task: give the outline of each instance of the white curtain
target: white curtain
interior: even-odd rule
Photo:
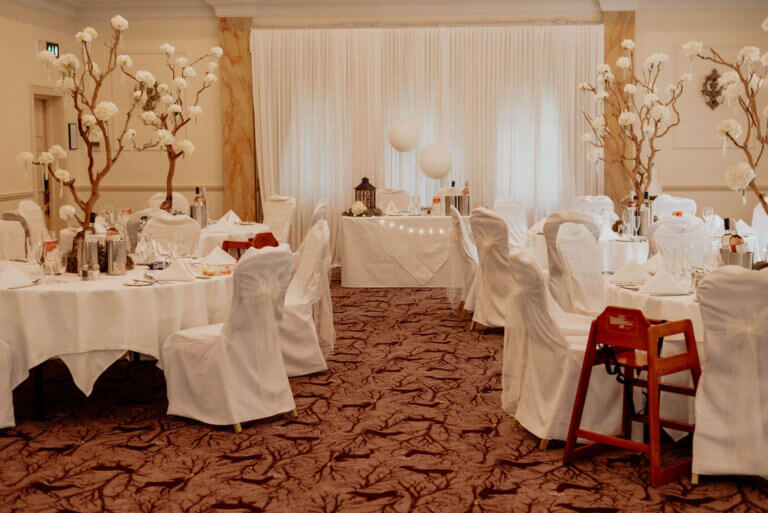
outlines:
[[[297,197],[297,210],[291,243],[296,244],[307,230],[317,200],[328,199],[331,229],[336,232],[339,213],[348,208],[354,197],[353,189],[365,175],[378,187],[403,188],[429,202],[438,187],[468,181],[474,205],[491,205],[497,196],[510,196],[527,204],[529,223],[567,205],[577,195],[602,193],[602,176],[585,158],[586,150],[579,138],[586,128],[581,111],[595,112],[594,102],[575,90],[579,82],[590,80],[603,55],[603,27],[599,25],[513,25],[505,26],[283,29],[252,29],[251,39],[255,116],[255,141],[262,200],[275,193]],[[446,144],[453,155],[453,169],[442,181],[427,178],[418,170],[418,151],[431,142]],[[385,134],[390,123],[401,117],[412,117],[421,128],[421,143],[415,151],[400,154],[389,145]]]

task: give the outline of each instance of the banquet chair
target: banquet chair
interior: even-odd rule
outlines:
[[[521,202],[508,197],[501,197],[494,200],[493,210],[503,217],[507,224],[510,246],[524,246],[526,243],[527,230],[528,231],[525,205]]]
[[[28,236],[31,244],[36,245],[49,238],[48,232],[46,228],[43,212],[38,204],[29,200],[23,200],[19,202],[18,212],[25,220],[29,232]]]
[[[13,404],[13,382],[14,374],[11,367],[14,363],[10,347],[7,342],[0,340],[0,429],[15,426],[15,420]]]
[[[594,217],[601,212],[607,212],[608,216],[607,221],[612,223],[620,218],[615,211],[615,206],[612,199],[605,195],[588,195],[576,197],[572,202],[569,208],[570,210],[580,212]]]
[[[295,198],[276,195],[272,195],[264,203],[263,209],[264,213],[263,223],[269,226],[270,230],[281,243],[289,243],[289,238],[296,208],[296,202]]]
[[[768,406],[766,402],[768,387],[768,306],[764,300],[768,284],[768,271],[754,271],[735,266],[725,266],[710,273],[702,282],[698,290],[698,297],[704,328],[703,371],[695,401],[696,428],[693,438],[693,459],[692,470],[695,482],[699,475],[751,475],[768,477]]]
[[[564,329],[552,312],[545,278],[529,253],[518,249],[508,256],[512,285],[506,308],[502,376],[502,407],[522,426],[541,440],[540,449],[546,449],[549,440],[566,440],[567,433],[582,361],[589,332],[584,330],[573,331]],[[619,406],[621,402],[620,388],[616,380],[603,369],[596,369],[596,377],[590,385],[588,407],[585,413],[585,424],[592,428],[612,432],[620,428],[619,411],[606,413],[602,408],[612,405]],[[583,320],[591,323],[590,319],[579,316]]]
[[[590,216],[579,212],[567,211],[559,211],[549,215],[544,223],[543,230],[547,247],[547,255],[549,274],[549,288],[555,300],[566,312],[572,312],[572,308],[563,276],[562,264],[556,242],[557,234],[561,225],[567,222],[581,224],[586,227],[597,241],[599,234],[599,228]]]
[[[603,291],[604,285],[601,268],[601,254],[596,240],[585,226],[574,223],[565,223],[560,226],[556,239],[556,244],[561,260],[565,287],[574,313],[596,316],[604,309]]]
[[[200,238],[201,230],[200,226],[197,221],[186,215],[161,215],[150,218],[146,223],[142,232],[148,234],[151,239],[155,240],[162,245],[168,245],[180,240],[181,244],[180,250],[185,254],[191,255],[195,252]]]
[[[25,259],[25,231],[23,226],[19,221],[0,220],[0,260]]]
[[[241,423],[294,410],[295,406],[283,359],[277,325],[282,318],[284,301],[293,265],[293,256],[287,246],[277,248],[249,249],[234,268],[231,308],[226,323],[175,331],[161,344],[159,365],[167,378],[168,414],[192,418],[211,425],[233,425],[237,433],[241,431]]]
[[[126,228],[129,244],[129,251],[132,251],[137,246],[139,232],[143,229],[144,225],[152,218],[158,216],[170,216],[171,214],[159,208],[147,208],[142,210],[135,212],[130,215],[126,224]]]
[[[322,199],[317,202],[312,214],[312,218],[310,228],[315,225],[318,221],[322,220],[326,220],[327,214],[327,206],[328,208],[327,200]]]
[[[676,259],[683,258],[687,260],[687,264],[694,266],[703,266],[713,251],[712,242],[701,219],[693,217],[684,217],[668,216],[661,219],[653,237],[655,249],[661,254],[668,266],[672,265]]]
[[[753,230],[756,234],[758,247],[758,253],[755,258],[761,258],[764,260],[768,260],[768,254],[766,251],[768,247],[768,216],[760,203],[759,203],[754,207],[751,225]],[[768,194],[764,197],[768,200]]]
[[[278,327],[279,338],[286,370],[290,378],[315,373],[327,370],[326,357],[331,354],[335,340],[330,292],[330,286],[328,280],[330,265],[330,233],[326,220],[321,220],[311,228],[306,237],[301,251],[298,255],[294,274],[286,293],[283,317]]]
[[[684,216],[693,217],[696,215],[697,207],[696,202],[691,199],[680,197],[675,197],[668,194],[661,194],[655,198],[652,204],[652,211],[654,216],[659,219],[670,216],[675,212],[682,212]]]
[[[376,206],[383,211],[385,211],[389,205],[390,201],[394,202],[396,207],[399,212],[407,212],[410,205],[410,197],[407,191],[403,189],[390,189],[384,188],[376,191]]]
[[[480,207],[472,210],[470,217],[470,224],[473,238],[477,246],[478,262],[476,273],[471,288],[467,303],[471,304],[473,311],[471,330],[476,323],[486,327],[504,327],[504,307],[509,290],[508,256],[509,252],[507,225],[503,218],[498,214],[489,209]]]
[[[582,457],[592,456],[615,447],[642,452],[648,455],[650,462],[650,481],[653,486],[661,486],[684,475],[691,467],[690,457],[662,468],[661,451],[661,428],[670,428],[691,433],[695,431],[692,424],[661,418],[660,398],[662,392],[684,396],[695,396],[701,372],[692,323],[689,319],[671,322],[648,320],[640,310],[608,306],[594,321],[584,355],[563,457],[564,463],[569,464]],[[592,389],[594,371],[605,374],[607,366],[613,366],[622,385],[622,404],[601,404],[600,413],[611,415],[621,411],[621,429],[597,429],[585,427],[584,419],[585,407]],[[664,357],[660,355],[662,341],[666,337],[684,334],[685,350],[677,354]],[[663,383],[662,377],[689,371],[693,381],[693,387]],[[647,389],[647,413],[636,413],[633,401],[635,388]],[[648,424],[649,440],[645,443],[632,440],[632,422]],[[576,448],[578,439],[585,439],[591,442]]]
[[[465,224],[458,211],[454,206],[450,206],[449,211],[452,221],[451,248],[451,283],[447,290],[449,300],[452,306],[460,312],[463,320],[465,310],[471,310],[471,305],[467,304],[468,296],[477,271],[478,261],[477,248],[468,233]]]
[[[172,210],[180,212],[188,216],[190,212],[190,205],[188,199],[181,193],[174,191],[172,193]],[[147,208],[151,208],[160,209],[162,204],[166,198],[166,192],[159,192],[150,197],[147,203]]]

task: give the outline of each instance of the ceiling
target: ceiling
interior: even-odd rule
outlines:
[[[316,20],[318,24],[345,24],[361,22],[373,24],[385,24],[402,20],[406,22],[452,23],[464,20],[494,22],[525,21],[567,21],[600,22],[603,11],[624,10],[688,10],[714,8],[765,8],[768,0],[502,0],[172,0],[165,2],[146,0],[14,0],[18,3],[49,10],[73,17],[88,15],[112,15],[119,12],[127,17],[253,17],[255,25],[267,20],[276,24],[289,24],[296,19],[300,25]]]

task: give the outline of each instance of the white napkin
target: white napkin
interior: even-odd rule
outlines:
[[[644,269],[642,265],[633,260],[628,262],[609,279],[613,283],[621,284],[642,285],[647,282],[650,276],[648,272]]]
[[[221,248],[217,246],[206,255],[203,260],[205,264],[214,266],[219,265],[231,265],[235,264],[237,260],[232,256]]]
[[[686,294],[689,292],[687,287],[682,286],[672,274],[665,269],[662,269],[651,278],[639,289],[638,293],[651,294]]]
[[[611,224],[606,224],[601,228],[598,239],[598,242],[617,240],[619,239],[619,235],[611,229]]]
[[[643,270],[652,275],[654,275],[664,268],[664,261],[662,255],[658,253],[652,257],[645,262],[642,266]]]
[[[394,202],[395,201],[390,201],[386,208],[385,214],[392,214],[399,213],[399,211]]]
[[[188,266],[184,262],[177,260],[172,262],[170,266],[152,276],[158,280],[165,281],[176,281],[183,282],[194,281],[194,275]]]
[[[236,223],[241,223],[242,221],[239,217],[234,211],[230,209],[226,214],[223,215],[219,221],[226,221],[228,222],[238,224]]]
[[[736,231],[740,236],[745,237],[753,236],[756,234],[751,227],[747,223],[740,219],[736,221],[735,227]]]
[[[7,289],[25,286],[34,283],[31,277],[19,269],[9,261],[0,262],[0,289]]]
[[[98,234],[105,234],[107,230],[107,224],[105,219],[101,216],[97,216],[95,220],[94,227],[94,231]]]

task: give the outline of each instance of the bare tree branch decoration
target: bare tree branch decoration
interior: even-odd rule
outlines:
[[[590,146],[587,158],[594,163],[605,162],[619,164],[626,178],[640,198],[647,191],[653,177],[654,160],[660,149],[657,144],[671,129],[679,124],[680,118],[677,103],[693,75],[685,74],[676,82],[668,85],[662,94],[658,91],[661,72],[669,56],[662,53],[654,53],[643,62],[642,70],[636,73],[634,41],[626,39],[621,44],[625,54],[616,61],[617,77],[613,73],[609,65],[603,63],[597,67],[597,80],[595,85],[585,82],[578,85],[579,90],[593,95],[594,100],[602,105],[603,114],[592,116],[584,112],[590,131],[582,135],[582,141]],[[607,123],[606,114],[617,120],[618,124]]]
[[[722,89],[727,105],[733,105],[736,111],[742,114],[746,129],[735,119],[724,120],[717,127],[718,132],[723,139],[724,149],[730,143],[742,152],[746,160],[738,163],[729,169],[725,176],[726,184],[732,189],[741,193],[744,202],[746,188],[753,191],[764,211],[768,214],[768,205],[756,182],[756,171],[768,144],[768,105],[759,108],[760,100],[764,100],[768,67],[768,51],[760,57],[760,49],[755,46],[745,46],[739,52],[735,60],[727,60],[716,50],[712,48],[705,51],[702,42],[690,41],[682,46],[683,53],[692,59],[696,57],[728,69],[718,79],[718,84]],[[761,24],[762,30],[768,32],[768,17]]]
[[[199,105],[201,94],[217,82],[217,77],[214,72],[218,66],[218,59],[222,57],[224,51],[218,47],[214,47],[206,54],[190,62],[185,56],[177,57],[173,63],[171,60],[176,48],[165,42],[160,49],[166,55],[166,64],[171,74],[171,84],[157,83],[154,76],[147,72],[134,76],[124,69],[128,76],[146,85],[135,98],[140,102],[142,111],[140,118],[144,125],[154,131],[152,140],[161,146],[168,160],[168,170],[166,178],[166,198],[160,207],[169,212],[173,210],[173,182],[178,158],[192,153],[196,147],[189,139],[177,140],[178,132],[191,121],[196,120],[202,115],[202,109]],[[184,93],[198,74],[194,66],[202,63],[208,59],[207,71],[200,80],[200,85],[194,93],[189,105],[185,110]]]
[[[157,142],[149,142],[143,145],[136,145],[134,141],[135,131],[129,128],[130,122],[140,104],[139,98],[134,96],[119,135],[113,139],[109,135],[107,125],[118,114],[119,108],[110,101],[102,100],[102,88],[109,76],[123,66],[118,51],[123,31],[129,27],[126,19],[119,15],[112,18],[110,22],[113,32],[111,41],[107,43],[107,62],[103,70],[93,59],[91,45],[98,35],[94,28],[88,26],[74,36],[81,43],[82,61],[72,53],[57,58],[52,52],[46,50],[39,53],[37,58],[61,75],[56,85],[72,103],[77,115],[77,126],[80,137],[84,142],[88,161],[87,174],[91,191],[87,198],[79,196],[75,180],[66,169],[59,169],[59,161],[67,156],[66,151],[56,144],[36,157],[31,153],[23,151],[16,159],[26,167],[30,165],[41,166],[44,173],[69,190],[75,203],[83,213],[83,228],[88,228],[90,221],[90,214],[100,196],[99,187],[103,179],[111,170],[126,148],[140,151],[157,145]],[[104,164],[97,165],[93,148],[102,142],[104,147]],[[144,84],[137,82],[135,86],[137,91],[143,90]]]

